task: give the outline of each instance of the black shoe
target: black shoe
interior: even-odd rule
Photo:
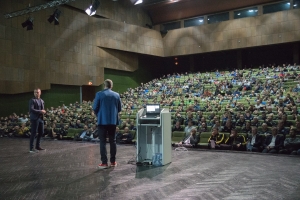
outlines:
[[[46,150],[40,147],[37,147],[36,150]]]

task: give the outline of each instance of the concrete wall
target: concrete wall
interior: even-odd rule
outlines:
[[[226,21],[219,23],[179,29],[169,31],[163,40],[164,42],[164,56],[169,56],[193,54],[207,52],[227,50],[251,47],[298,41],[300,40],[300,9],[294,9],[296,10],[291,10],[279,12],[252,17]]]
[[[144,23],[149,23],[149,17],[138,8],[120,1],[116,3],[109,0],[101,1],[101,6],[96,13],[112,19],[101,19],[88,16],[84,13],[68,7],[60,7],[62,13],[59,19],[60,25],[56,26],[47,21],[48,17],[52,14],[54,9],[48,9],[39,11],[31,14],[34,19],[34,30],[30,31],[22,28],[21,23],[27,20],[27,15],[17,17],[10,19],[5,19],[2,14],[22,9],[27,7],[27,1],[12,0],[12,1],[0,1],[0,35],[0,93],[13,94],[26,92],[30,92],[35,87],[39,87],[43,90],[50,89],[50,84],[78,85],[87,85],[90,79],[94,85],[102,85],[104,78],[104,68],[109,68],[128,71],[135,71],[138,67],[138,59],[136,55],[131,53],[99,48],[99,45],[107,40],[108,35],[118,36],[126,38],[131,36],[125,32],[121,32],[114,24],[118,25],[122,24],[121,30],[125,30],[130,29],[131,25],[124,23],[124,19],[133,24],[141,25]],[[76,1],[70,5],[83,9],[88,8],[88,1]],[[42,0],[31,1],[31,6],[42,4],[47,1]]]

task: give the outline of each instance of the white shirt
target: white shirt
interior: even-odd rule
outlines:
[[[273,136],[271,142],[268,146],[272,148],[276,147],[275,146],[275,144],[276,136]]]
[[[250,144],[253,145],[254,145],[256,137],[256,135],[252,136],[252,139]]]

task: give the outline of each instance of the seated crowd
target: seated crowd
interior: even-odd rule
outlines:
[[[248,69],[219,72],[219,71],[200,73],[169,74],[141,85],[136,88],[130,88],[125,92],[120,94],[123,106],[122,111],[119,115],[120,123],[116,130],[116,139],[118,143],[132,143],[135,137],[136,128],[135,117],[138,110],[152,103],[159,103],[162,108],[168,108],[172,114],[172,132],[180,132],[184,133],[182,140],[175,142],[179,144],[188,144],[195,147],[201,147],[199,143],[204,133],[210,134],[205,146],[209,148],[237,150],[257,151],[267,153],[279,153],[300,154],[300,121],[299,117],[300,91],[300,68],[296,65],[284,65],[278,66],[261,67],[254,69]],[[85,101],[81,104],[77,103],[67,106],[63,105],[57,108],[48,108],[45,117],[45,137],[61,140],[68,139],[68,132],[72,129],[80,129],[72,138],[78,141],[99,141],[97,133],[96,117],[92,110],[92,102]],[[0,117],[0,137],[26,137],[30,136],[28,115],[14,114],[7,117]]]

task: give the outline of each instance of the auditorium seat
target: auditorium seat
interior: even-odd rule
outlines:
[[[211,132],[202,132],[200,135],[200,142],[198,144],[199,147],[202,148],[207,148],[208,146],[208,139],[210,138],[211,134]]]
[[[180,142],[184,139],[185,135],[185,132],[181,131],[174,131],[173,133],[172,131],[172,135],[171,140],[173,145],[174,144]]]

